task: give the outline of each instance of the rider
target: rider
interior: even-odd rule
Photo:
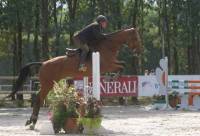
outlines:
[[[87,70],[87,68],[84,63],[86,58],[89,51],[89,49],[88,44],[98,40],[105,39],[105,35],[102,32],[102,30],[106,28],[108,24],[108,21],[106,17],[102,15],[99,15],[96,19],[96,21],[90,24],[84,28],[78,33],[74,35],[73,40],[74,44],[79,48],[81,49],[80,63],[79,67],[79,71],[81,71],[83,72]]]

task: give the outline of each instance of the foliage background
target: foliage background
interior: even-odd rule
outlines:
[[[104,32],[107,33],[111,32],[130,26],[137,27],[140,31],[140,33],[145,50],[139,59],[133,56],[127,48],[122,48],[119,57],[122,60],[126,61],[126,69],[124,70],[124,74],[144,74],[145,69],[151,70],[157,68],[159,59],[165,55],[169,57],[169,70],[170,74],[200,74],[200,0],[0,0],[0,75],[16,75],[21,67],[28,62],[35,61],[43,61],[56,56],[64,54],[66,47],[73,47],[71,38],[73,34],[94,20],[97,15],[102,14],[108,17],[109,21],[109,28]],[[162,44],[165,47],[163,51]]]

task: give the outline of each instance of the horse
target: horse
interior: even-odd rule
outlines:
[[[30,73],[32,66],[40,66],[39,71],[39,81],[41,86],[39,92],[36,97],[36,100],[33,106],[32,114],[29,120],[27,120],[26,125],[30,125],[30,129],[34,129],[37,121],[40,108],[43,104],[44,100],[48,93],[53,87],[55,82],[67,77],[87,76],[91,76],[92,72],[92,63],[91,58],[86,60],[85,64],[88,68],[86,72],[79,72],[78,69],[80,57],[78,53],[70,57],[66,55],[56,57],[46,61],[42,62],[33,62],[26,65],[21,69],[13,91],[8,97],[13,96],[22,86],[24,82]],[[117,61],[117,56],[120,49],[124,44],[128,45],[129,49],[133,50],[136,53],[140,53],[143,49],[140,37],[137,29],[133,28],[129,28],[112,33],[106,35],[106,39],[102,40],[93,47],[93,51],[100,51],[100,68],[101,74],[109,72],[116,72],[120,71],[124,69],[123,62]]]

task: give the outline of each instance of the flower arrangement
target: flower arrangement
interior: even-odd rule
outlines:
[[[74,86],[73,86],[66,84],[65,80],[62,80],[57,83],[56,82],[53,89],[54,90],[49,93],[48,98],[48,99],[50,103],[50,109],[49,118],[52,122],[55,133],[60,133],[63,129],[65,133],[81,133],[86,127],[90,130],[92,130],[100,127],[102,121],[101,110],[101,105],[99,101],[98,101],[94,98],[88,98],[87,100],[79,93],[75,90]],[[74,122],[74,124],[71,123]]]
[[[84,130],[89,131],[87,132],[85,133],[91,133],[89,134],[95,133],[93,132],[97,130],[96,129],[100,128],[102,120],[101,107],[101,103],[94,98],[92,96],[90,99],[89,97],[86,103],[85,109],[85,113],[83,117],[80,118],[80,122],[83,126]]]
[[[79,95],[76,91],[73,86],[70,86],[65,83],[65,80],[62,80],[57,83],[55,81],[55,84],[52,92],[50,92],[48,96],[48,100],[50,101],[50,106],[51,116],[50,118],[53,124],[53,126],[55,133],[59,133],[63,128],[65,131],[66,132],[71,130],[67,130],[66,125],[67,121],[72,118],[79,118],[80,114],[78,108],[79,110],[79,105],[83,98]],[[78,126],[77,121],[74,122],[77,123],[73,126],[76,127],[74,131],[78,131]],[[72,129],[71,127],[70,129]]]
[[[168,95],[169,99],[169,105],[173,108],[177,109],[180,107],[178,105],[180,102],[179,92],[175,91],[169,91],[169,97]]]

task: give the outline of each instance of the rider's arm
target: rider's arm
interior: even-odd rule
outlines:
[[[106,39],[106,35],[101,33],[98,27],[96,25],[93,29],[93,33],[96,38],[97,39],[101,40],[102,39]]]

